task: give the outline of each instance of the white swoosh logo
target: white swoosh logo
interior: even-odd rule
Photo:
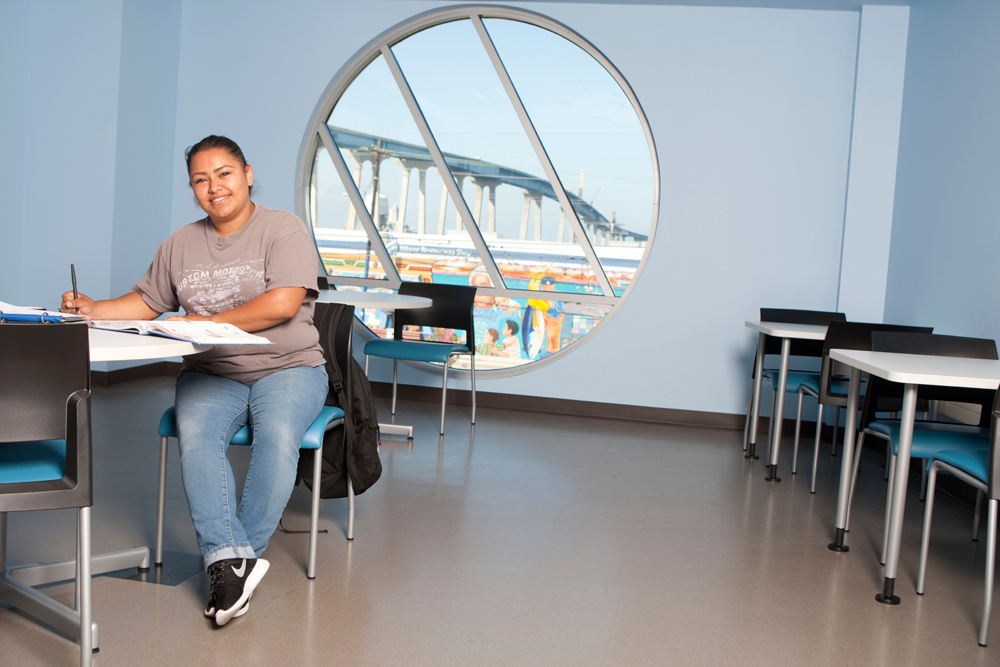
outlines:
[[[244,559],[239,569],[233,566],[232,569],[236,576],[242,578],[244,574],[246,567],[246,560]]]

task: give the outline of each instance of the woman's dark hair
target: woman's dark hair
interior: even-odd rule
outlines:
[[[224,136],[214,135],[210,135],[186,149],[184,154],[188,172],[190,175],[190,166],[191,158],[198,153],[208,150],[217,149],[222,149],[229,153],[240,165],[245,171],[247,163],[242,151],[236,142]],[[250,195],[256,191],[256,184],[250,187]]]

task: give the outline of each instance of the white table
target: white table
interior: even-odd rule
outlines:
[[[1000,361],[852,350],[835,349],[830,351],[830,358],[851,366],[847,414],[836,520],[836,541],[829,545],[831,550],[847,552],[848,548],[843,542],[846,525],[850,486],[852,474],[855,430],[861,371],[904,385],[902,413],[889,525],[889,537],[886,553],[883,590],[875,599],[886,604],[899,604],[900,598],[894,594],[905,505],[918,386],[922,384],[996,390],[1000,384]]]
[[[337,303],[367,309],[380,309],[390,311],[401,309],[418,309],[429,308],[433,302],[430,298],[382,292],[365,292],[350,290],[320,290],[317,302],[322,303]],[[390,423],[385,424],[379,423],[381,433],[396,435],[404,435],[409,439],[413,439],[413,426]]]
[[[149,335],[142,335],[95,329],[91,328],[89,332],[91,361],[123,361],[161,359],[198,353],[207,350],[211,347]],[[9,572],[11,576],[32,587],[76,578],[76,563],[75,559],[58,561],[10,568]],[[147,570],[150,566],[150,554],[148,546],[141,546],[128,549],[91,555],[91,575],[96,576],[108,572],[135,567]],[[31,615],[79,641],[80,620],[79,613],[61,605],[54,604],[43,608],[32,606]],[[97,622],[92,622],[92,648],[99,649],[99,634]]]
[[[150,335],[141,335],[91,328],[89,333],[90,341],[90,357],[92,362],[146,360],[168,358],[193,354],[208,350],[212,346],[198,345],[187,342]]]
[[[746,321],[745,326],[759,333],[751,410],[751,423],[746,458],[758,458],[755,452],[763,367],[764,348],[765,336],[774,336],[782,339],[778,387],[776,389],[776,404],[772,406],[771,417],[773,424],[768,470],[767,481],[781,481],[777,474],[777,469],[783,419],[785,395],[791,340],[825,340],[828,325],[816,325],[752,321]]]

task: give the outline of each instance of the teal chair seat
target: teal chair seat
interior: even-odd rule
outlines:
[[[331,423],[344,418],[344,413],[341,408],[333,406],[324,406],[321,410],[320,414],[306,432],[300,444],[300,448],[314,450],[321,448],[324,434]],[[162,415],[158,433],[159,437],[177,437],[175,412],[175,408],[171,406]],[[252,444],[252,430],[249,425],[244,425],[234,435],[230,441],[230,445],[248,446]]]
[[[0,484],[52,481],[62,479],[66,473],[66,440],[44,440],[40,441],[6,443],[0,444]]]
[[[368,355],[401,360],[427,362],[446,363],[451,355],[458,354],[469,354],[468,347],[464,344],[457,344],[375,338],[368,341],[365,346],[364,353]]]
[[[940,461],[960,470],[985,483],[988,479],[990,455],[989,448],[973,450],[953,450],[939,451],[933,455],[933,460]],[[928,461],[928,469],[933,461]]]
[[[927,459],[944,450],[985,451],[989,450],[989,428],[966,425],[934,422],[915,422],[911,450],[911,457]],[[898,455],[898,447],[901,422],[893,420],[879,420],[870,423],[866,429],[869,433],[877,435],[891,441],[892,455]]]
[[[797,393],[801,387],[815,386],[818,392],[819,380],[819,373],[808,371],[788,371],[786,381],[786,393]],[[779,378],[779,370],[775,369],[763,370],[762,377],[769,382],[775,387],[777,387]]]

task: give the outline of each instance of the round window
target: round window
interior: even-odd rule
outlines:
[[[571,350],[612,316],[638,278],[654,235],[658,209],[658,164],[649,125],[626,79],[595,46],[564,25],[530,11],[498,6],[462,6],[424,13],[381,34],[345,65],[330,84],[305,135],[298,178],[300,215],[310,224],[330,282],[340,289],[395,291],[401,282],[423,281],[477,286],[474,314],[477,370],[500,374],[519,373]],[[357,315],[374,335],[392,337],[391,312],[360,309]],[[456,336],[455,332],[426,329],[412,334],[431,341]]]

